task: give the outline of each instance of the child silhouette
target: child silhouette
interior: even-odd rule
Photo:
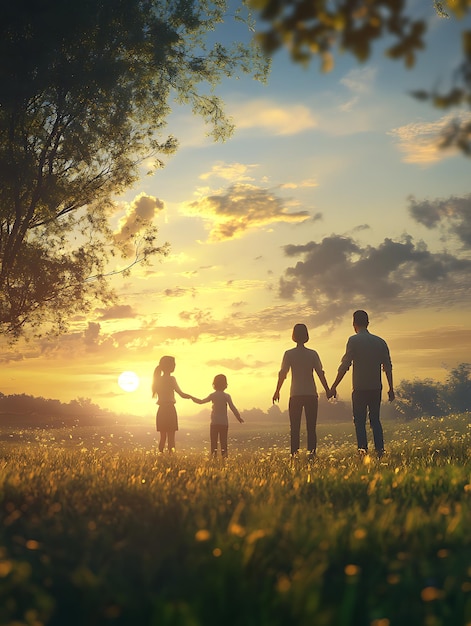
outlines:
[[[175,359],[173,356],[163,356],[160,360],[158,366],[154,369],[152,388],[152,397],[157,397],[157,403],[159,407],[156,416],[156,430],[160,432],[159,451],[163,453],[167,439],[168,443],[168,450],[170,454],[175,451],[175,434],[178,429],[178,419],[175,404],[175,391],[183,398],[187,399],[192,396],[183,392],[180,388],[174,376],[172,376],[176,366]]]
[[[244,420],[241,417],[239,412],[235,406],[230,395],[224,391],[228,385],[226,376],[222,374],[217,374],[213,381],[213,387],[215,391],[202,400],[195,397],[189,396],[195,403],[202,404],[212,402],[212,407],[210,429],[210,433],[211,453],[213,457],[217,456],[218,442],[218,438],[220,441],[222,458],[226,458],[228,453],[228,447],[227,443],[228,437],[228,406],[241,424]]]

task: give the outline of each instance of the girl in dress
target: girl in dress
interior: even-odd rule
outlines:
[[[175,451],[175,434],[178,429],[178,419],[175,404],[175,391],[183,398],[187,399],[191,397],[181,390],[173,374],[176,365],[174,356],[163,356],[160,360],[159,365],[154,369],[152,388],[152,397],[157,397],[157,403],[159,407],[156,416],[156,430],[160,432],[159,451],[163,453],[166,441],[168,442],[168,450],[170,454]]]

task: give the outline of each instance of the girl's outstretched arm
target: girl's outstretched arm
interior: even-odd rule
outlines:
[[[174,389],[176,393],[182,397],[182,398],[187,399],[191,398],[191,396],[190,395],[183,392],[180,388],[176,380],[174,382]]]
[[[211,397],[209,396],[203,399],[200,399],[193,396],[189,396],[193,401],[194,402],[198,404],[203,404],[211,401]]]

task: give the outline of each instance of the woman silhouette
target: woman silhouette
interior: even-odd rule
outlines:
[[[306,421],[307,435],[307,447],[310,459],[314,458],[316,452],[317,440],[316,431],[318,408],[318,395],[313,373],[316,372],[326,392],[327,398],[330,398],[331,394],[318,353],[314,350],[308,349],[304,345],[309,339],[307,327],[303,324],[296,324],[293,329],[292,340],[296,343],[296,347],[285,352],[283,358],[276,388],[273,398],[273,403],[279,401],[280,391],[287,374],[291,369],[291,384],[289,406],[291,453],[293,457],[298,454],[300,443],[300,430],[302,411],[304,409]]]

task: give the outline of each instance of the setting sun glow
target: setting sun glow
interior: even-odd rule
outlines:
[[[134,372],[130,371],[123,371],[118,378],[118,383],[121,389],[127,392],[132,392],[136,390],[139,386],[139,379],[138,375]]]

